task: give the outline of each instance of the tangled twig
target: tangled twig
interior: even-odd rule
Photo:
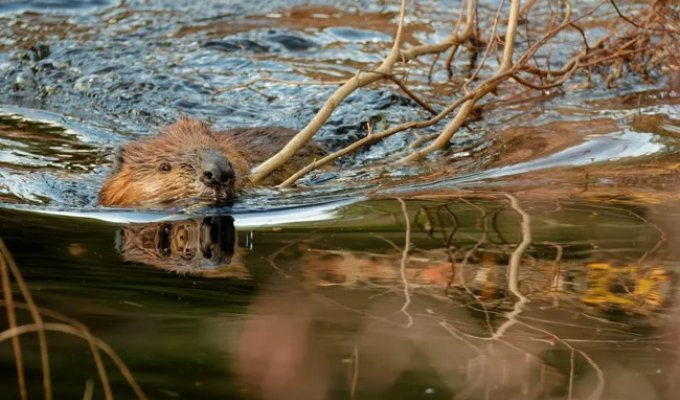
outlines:
[[[455,114],[437,135],[416,135],[425,147],[409,146],[410,153],[402,156],[400,162],[409,162],[426,157],[434,152],[448,147],[453,137],[468,121],[480,102],[491,93],[496,94],[500,85],[510,82],[530,90],[545,91],[560,87],[581,71],[589,76],[594,71],[609,72],[608,85],[621,75],[624,67],[643,73],[662,64],[673,53],[672,48],[677,48],[680,32],[674,28],[677,14],[668,4],[668,0],[656,0],[641,9],[632,17],[625,16],[613,0],[606,0],[578,16],[573,16],[568,1],[560,22],[554,16],[548,23],[542,36],[530,44],[528,25],[526,47],[521,54],[516,54],[517,29],[520,22],[528,24],[528,12],[537,3],[531,0],[521,9],[519,0],[511,0],[502,43],[503,53],[495,72],[470,88],[480,77],[494,46],[500,45],[496,32],[501,17],[502,3],[498,9],[490,27],[488,37],[482,38],[477,32],[477,0],[466,0],[463,4],[451,35],[441,42],[402,49],[406,2],[402,0],[397,31],[390,52],[380,65],[373,70],[360,70],[336,90],[307,125],[281,151],[253,169],[250,179],[256,183],[284,164],[307,142],[312,138],[339,105],[355,90],[380,81],[390,81],[396,84],[404,93],[432,115],[429,119],[409,121],[370,134],[306,166],[293,174],[279,186],[289,187],[307,173],[399,132],[421,130],[432,126]],[[478,43],[487,43],[479,63],[470,72],[463,87],[463,93],[438,113],[427,100],[410,89],[405,81],[395,77],[394,70],[399,64],[405,66],[411,61],[425,55],[434,55],[434,59],[427,67],[427,76],[431,76],[441,54],[449,51],[443,66],[451,73],[451,64],[460,47],[469,42],[474,61]],[[554,38],[566,29],[575,29],[582,37],[582,48],[577,48],[560,68],[550,66],[550,49],[545,59],[545,68],[538,67],[535,55],[547,45],[552,46]],[[607,33],[594,43],[589,41],[587,33],[579,22],[607,4],[612,4],[619,18],[611,24]],[[493,102],[499,107],[503,102]],[[483,108],[489,109],[486,102]]]

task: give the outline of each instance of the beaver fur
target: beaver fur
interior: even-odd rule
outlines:
[[[253,166],[262,162],[280,150],[296,132],[287,128],[273,127],[236,128],[217,132],[213,131],[208,124],[190,118],[182,118],[174,124],[162,128],[157,136],[128,143],[118,151],[112,172],[104,182],[99,198],[100,204],[108,206],[137,206],[165,204],[187,199],[208,200],[229,200],[235,198],[240,191],[249,184],[246,178]],[[277,184],[316,158],[321,158],[325,154],[318,145],[311,143],[304,146],[291,161],[271,174],[262,184]]]

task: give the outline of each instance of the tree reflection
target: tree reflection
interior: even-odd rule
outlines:
[[[403,231],[373,229],[353,243],[349,236],[337,240],[338,229],[319,228],[312,231],[278,230],[259,232],[253,250],[239,247],[232,217],[214,217],[159,224],[131,225],[121,230],[118,248],[126,260],[148,264],[160,269],[203,276],[248,279],[256,283],[257,292],[237,327],[209,326],[206,334],[222,338],[217,343],[248,395],[263,399],[308,399],[380,397],[487,398],[541,398],[596,399],[610,396],[609,382],[649,397],[647,378],[618,381],[635,369],[614,366],[606,355],[608,345],[639,346],[638,328],[655,329],[672,298],[673,280],[662,261],[668,239],[664,226],[628,207],[563,202],[526,202],[509,195],[488,199],[457,198],[444,202],[390,202],[390,224],[401,226]]]

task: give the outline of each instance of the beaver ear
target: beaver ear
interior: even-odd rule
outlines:
[[[122,146],[117,146],[114,151],[114,156],[112,170],[113,173],[117,173],[121,170],[124,163],[124,153],[125,151],[123,146],[121,145]]]

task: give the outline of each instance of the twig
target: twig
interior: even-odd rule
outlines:
[[[616,11],[619,16],[620,17],[631,24],[637,28],[640,28],[640,26],[636,23],[624,15],[622,14],[614,0],[610,0],[611,5],[612,4]]]
[[[375,142],[397,133],[411,129],[418,129],[428,127],[437,123],[454,111],[461,105],[478,94],[477,92],[470,92],[447,107],[438,114],[430,119],[426,120],[408,122],[389,129],[366,136],[349,145],[344,148],[312,162],[295,173],[277,187],[289,187],[300,178],[311,171],[327,164],[341,157],[351,153],[361,147]],[[480,85],[481,88],[495,87],[500,82],[510,77],[512,74],[506,73],[493,76]]]
[[[468,84],[474,81],[485,64],[487,58],[491,49],[492,45],[496,43],[496,31],[502,8],[505,0],[501,0],[494,19],[492,26],[492,30],[489,36],[488,42],[481,61],[469,79],[463,87],[466,92]]]
[[[576,352],[583,356],[595,371],[598,379],[597,384],[594,390],[587,398],[587,400],[597,400],[601,399],[604,392],[605,384],[605,379],[603,371],[599,366],[588,354],[581,350],[574,348],[570,343],[551,332],[547,330],[533,326],[524,322],[518,322],[522,325],[528,328],[545,334],[553,338],[561,343],[566,347],[570,349],[572,355],[571,356],[570,366],[569,393],[570,399],[573,390],[574,366],[573,354]]]
[[[513,252],[509,264],[509,271],[508,282],[509,290],[517,297],[525,302],[529,301],[524,295],[519,292],[518,284],[519,272],[519,266],[522,256],[532,240],[531,227],[530,228],[531,219],[528,213],[527,213],[520,207],[519,202],[516,197],[506,192],[505,196],[509,199],[512,209],[521,216],[521,222],[520,226],[521,230],[522,240],[518,246]]]
[[[431,144],[420,150],[413,153],[402,160],[406,162],[413,161],[422,158],[436,150],[442,149],[448,145],[451,138],[465,121],[477,101],[495,88],[497,85],[481,85],[474,93],[476,94],[470,99],[464,102],[456,115],[435,140]],[[513,65],[512,56],[514,49],[514,44],[517,28],[520,0],[511,0],[510,13],[508,20],[503,57],[501,64],[494,78],[504,76],[507,72],[511,70]]]
[[[350,400],[356,400],[356,389],[358,380],[359,372],[359,354],[358,347],[355,345],[353,349],[353,365],[354,367],[352,372],[352,376],[350,390]]]
[[[573,75],[580,65],[578,61],[573,64],[571,69],[567,73],[563,74],[560,78],[548,84],[539,85],[531,82],[523,78],[517,74],[514,74],[513,77],[517,82],[532,89],[541,91],[549,89],[560,86],[568,79]]]
[[[438,53],[434,55],[433,60],[430,65],[427,76],[428,76],[428,84],[431,84],[432,82],[432,77],[434,68],[441,55],[441,53]]]
[[[436,136],[422,136],[418,141],[429,140],[428,145],[403,157],[400,161],[407,162],[422,158],[437,150],[447,147],[452,137],[466,122],[469,116],[477,106],[477,102],[490,93],[495,91],[500,84],[511,78],[530,89],[544,91],[562,85],[578,71],[587,70],[592,66],[613,60],[645,53],[655,48],[650,46],[624,51],[627,47],[636,45],[638,39],[636,35],[629,41],[631,33],[627,34],[625,43],[617,37],[614,29],[594,44],[588,43],[585,33],[576,23],[582,19],[591,15],[610,0],[604,0],[583,15],[572,18],[569,3],[561,23],[554,26],[551,21],[549,30],[536,43],[526,43],[530,47],[513,62],[512,54],[516,35],[517,16],[515,0],[512,1],[503,49],[503,57],[496,73],[482,82],[473,90],[462,97],[428,120],[403,123],[363,138],[319,160],[313,162],[296,172],[282,183],[279,187],[286,187],[291,185],[307,173],[348,154],[363,146],[376,142],[396,133],[411,129],[420,129],[434,125],[455,111],[454,116]],[[581,32],[585,49],[574,56],[558,70],[545,70],[527,64],[534,58],[537,51],[551,41],[556,35],[567,27],[573,27]],[[461,23],[463,12],[459,16],[456,28],[450,37],[440,43],[418,46],[399,51],[398,58],[404,62],[426,54],[438,54],[453,47],[454,52],[459,44],[474,37],[474,12],[477,1],[469,0],[463,3],[467,6],[466,28],[460,33],[458,27]],[[276,154],[253,171],[263,172],[262,178],[275,166],[282,165],[295,151]],[[311,138],[323,121],[318,118],[319,112],[306,128],[293,138],[301,145]],[[377,70],[357,72],[356,79],[371,76],[371,82],[391,77],[391,63],[388,71],[379,71],[381,67],[387,65],[387,58]],[[329,112],[345,98],[336,96],[337,91],[322,108]],[[520,71],[539,76],[542,82],[538,84],[519,75]],[[616,52],[612,53],[606,45],[616,39]],[[484,63],[484,59],[472,76],[476,78]],[[309,129],[315,120],[319,125],[310,133]],[[404,92],[420,104],[409,91]],[[648,21],[653,12],[651,8],[647,15]],[[487,55],[490,51],[491,43],[487,43]],[[267,170],[259,168],[268,164]],[[663,43],[655,43],[655,46],[663,46]],[[300,137],[306,131],[309,135]],[[392,45],[394,50],[397,42]],[[334,105],[328,105],[335,101]]]
[[[276,154],[252,170],[249,179],[254,183],[259,182],[287,161],[303,146],[307,143],[329,117],[338,105],[348,96],[358,88],[379,80],[385,76],[391,74],[392,66],[401,58],[405,57],[400,51],[403,34],[404,20],[406,5],[406,0],[402,0],[400,11],[399,23],[392,48],[389,54],[375,72],[363,73],[359,72],[355,76],[344,83],[325,103],[304,129],[299,132]]]
[[[487,214],[486,210],[462,197],[461,196],[460,200],[479,211],[483,227],[482,230],[483,234],[471,249],[465,254],[459,269],[463,270],[467,265],[469,259],[474,252],[484,243],[488,241],[488,235],[486,227]],[[484,314],[486,327],[489,331],[489,333],[493,335],[493,329],[490,314],[488,309],[480,297],[469,288],[465,281],[463,281],[462,285],[464,289],[480,306]],[[447,205],[446,209],[455,219],[455,215],[451,212]],[[449,245],[447,242],[447,251]],[[449,282],[448,288],[451,283]]]
[[[524,19],[528,18],[528,14],[530,9],[536,4],[538,0],[529,0],[522,8],[520,12],[520,14]]]
[[[588,43],[586,35],[582,28],[578,26],[578,25],[574,23],[570,23],[570,27],[571,26],[580,32],[581,35],[583,39],[584,44],[586,48],[586,52],[590,51],[590,47]]]
[[[389,129],[366,136],[347,146],[318,160],[312,162],[292,175],[278,186],[281,187],[289,187],[300,178],[311,171],[327,164],[335,160],[352,152],[361,147],[375,142],[392,135],[409,129],[424,128],[435,124],[440,121],[446,116],[455,110],[458,106],[474,96],[475,93],[471,92],[450,105],[435,116],[427,120],[408,122]],[[502,79],[506,76],[499,77],[495,79]]]
[[[513,61],[512,58],[514,51],[514,46],[518,22],[519,12],[520,0],[511,0],[510,11],[504,43],[505,45],[501,65],[499,69],[500,72],[509,70],[512,66]]]
[[[473,25],[472,7],[476,6],[476,0],[474,5],[472,0],[468,0],[465,2],[461,1],[461,5],[456,23],[452,33],[451,37],[456,39],[445,62],[445,66],[450,80],[451,76],[452,78],[453,73],[451,65],[460,44],[470,36],[472,35],[472,23]],[[463,8],[465,4],[467,4],[466,23],[466,30],[461,34],[458,33],[462,21],[463,13]]]
[[[407,62],[423,55],[440,53],[455,45],[469,40],[474,35],[472,12],[478,0],[468,0],[468,6],[467,25],[465,31],[459,34],[455,33],[445,40],[437,44],[416,46],[405,50],[401,50],[406,2],[402,0],[398,27],[390,54],[384,59],[381,65],[371,72],[359,72],[351,79],[347,81],[331,96],[307,125],[299,132],[277,153],[253,169],[249,178],[254,183],[259,182],[291,158],[303,145],[309,141],[340,103],[356,89],[385,78],[391,74],[394,64],[398,61]],[[281,186],[289,186],[289,182]]]

